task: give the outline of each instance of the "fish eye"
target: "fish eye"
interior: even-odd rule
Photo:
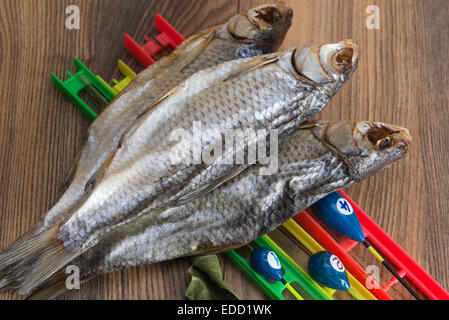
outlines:
[[[391,140],[389,137],[378,141],[377,143],[377,147],[380,149],[385,149],[390,147],[391,145]]]

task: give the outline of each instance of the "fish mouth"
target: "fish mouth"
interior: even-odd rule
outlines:
[[[348,69],[357,66],[359,58],[359,47],[351,40],[342,40],[344,47],[340,49],[336,52],[332,58],[332,66],[337,70],[343,72]]]
[[[349,39],[345,39],[337,43],[330,44],[326,44],[320,47],[320,58],[327,73],[335,78],[343,77],[343,80],[347,80],[357,68],[360,55],[360,50],[357,44],[353,40]]]
[[[412,138],[410,134],[408,129],[398,127],[399,131],[395,132],[397,133],[392,134],[392,138],[394,141],[395,147],[397,151],[395,153],[397,154],[397,158],[393,159],[393,162],[400,159],[401,158],[408,152],[412,144]]]
[[[390,127],[394,128],[398,131],[392,136],[400,143],[405,144],[406,148],[408,148],[411,144],[413,140],[408,129],[403,127],[395,126],[390,125]]]
[[[362,171],[358,169],[356,165],[351,164],[351,169],[356,172],[356,180],[360,181],[366,179],[383,170],[390,167],[394,163],[399,160],[403,158],[407,152],[410,145],[409,143],[401,142],[397,147],[396,152],[391,153],[385,160],[384,162],[377,164],[379,165],[372,166],[366,171]]]
[[[249,10],[247,13],[248,20],[255,26],[262,30],[264,30],[276,25],[291,21],[293,14],[293,10],[282,2],[279,2],[275,4],[268,4],[259,6],[255,8]]]
[[[245,41],[255,41],[259,40],[264,41],[267,37],[269,41],[274,41],[277,37],[281,42],[290,26],[293,15],[293,10],[289,7],[280,2],[276,4],[270,4],[262,5],[241,13],[231,18],[228,23],[228,31],[236,40]]]

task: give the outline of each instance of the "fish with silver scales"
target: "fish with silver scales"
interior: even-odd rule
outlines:
[[[219,63],[251,52],[257,54],[274,49],[278,46],[290,24],[291,10],[280,5],[265,5],[236,16],[223,26],[211,29],[189,39],[173,53],[142,73],[130,87],[112,103],[89,128],[89,138],[73,170],[72,182],[61,199],[34,228],[25,234],[0,255],[0,268],[8,271],[0,283],[1,288],[15,289],[20,293],[28,293],[66,264],[91,248],[116,229],[144,216],[156,216],[185,203],[193,202],[248,170],[250,164],[226,164],[218,163],[193,165],[181,159],[174,161],[170,158],[173,148],[188,149],[190,145],[170,141],[170,133],[180,128],[188,131],[192,122],[199,121],[206,124],[204,129],[218,128],[223,136],[226,130],[247,128],[276,130],[282,140],[311,117],[322,110],[356,69],[358,61],[358,48],[350,39],[333,44],[301,46],[277,53]],[[214,60],[211,67],[187,77],[196,71],[194,65],[200,63],[201,59]],[[249,145],[230,146],[224,153],[234,155]],[[219,47],[232,49],[233,56],[224,57],[214,50]],[[218,141],[211,139],[200,146],[203,150]],[[249,137],[249,143],[253,143],[259,138]],[[164,94],[176,82],[180,83]]]
[[[131,127],[139,114],[173,88],[196,72],[231,60],[271,53],[277,50],[290,26],[293,14],[292,9],[282,4],[266,4],[235,15],[225,24],[210,28],[188,38],[169,55],[158,61],[137,75],[137,78],[108,105],[89,127],[86,142],[69,169],[63,185],[68,188],[57,203],[47,213],[41,230],[46,229],[64,220],[86,198],[85,185],[94,173],[116,148],[123,133]]]
[[[131,222],[123,225],[107,235],[94,247],[70,263],[80,267],[82,281],[87,281],[97,275],[133,266],[148,264],[184,256],[227,250],[240,246],[272,230],[296,214],[331,192],[348,186],[365,179],[402,158],[408,150],[412,140],[407,129],[382,123],[342,121],[337,122],[319,121],[306,123],[289,136],[281,145],[279,151],[279,171],[272,175],[259,175],[259,165],[254,166],[210,193],[185,205],[169,209],[157,215],[143,215]],[[66,273],[62,270],[46,281],[30,298],[35,299],[53,298],[67,290],[65,286]]]
[[[173,148],[190,149],[190,143],[180,142],[176,144],[170,138],[171,133],[180,128],[189,131],[193,121],[203,122],[205,129],[218,128],[223,136],[228,129],[242,129],[246,128],[276,130],[280,138],[284,139],[299,126],[324,108],[356,69],[359,55],[357,46],[349,39],[333,44],[299,46],[285,51],[267,55],[230,61],[194,74],[144,111],[133,126],[122,135],[115,151],[104,160],[99,158],[100,166],[86,184],[85,194],[80,204],[68,213],[64,212],[65,221],[57,222],[51,210],[34,232],[30,232],[0,255],[0,265],[2,269],[14,266],[9,275],[15,278],[18,293],[28,293],[69,262],[97,244],[108,232],[139,217],[143,214],[157,216],[182,199],[193,200],[211,191],[248,168],[250,164],[227,164],[217,163],[192,165],[181,158],[175,161],[171,158]],[[233,145],[222,153],[232,155],[252,145]],[[212,140],[201,146],[203,150],[217,141]],[[259,137],[249,137],[249,143],[255,142]],[[8,281],[2,281],[0,285],[7,286]]]

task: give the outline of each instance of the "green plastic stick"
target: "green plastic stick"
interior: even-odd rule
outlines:
[[[240,269],[269,299],[276,300],[286,300],[281,293],[285,287],[281,282],[279,282],[272,284],[267,281],[250,267],[247,261],[237,252],[234,249],[223,254]]]
[[[77,73],[74,75],[68,71],[69,78],[64,82],[58,78],[55,74],[51,73],[50,76],[54,85],[67,97],[88,120],[92,122],[97,117],[97,113],[82,99],[79,97],[78,93],[89,85],[92,85],[109,103],[115,97],[115,93],[113,92],[98,79],[96,75],[89,70],[80,60],[74,57],[74,62]]]
[[[265,235],[253,241],[249,246],[256,247],[265,247],[275,252],[280,260],[284,273],[284,278],[289,284],[296,283],[301,289],[300,294],[304,296],[305,299],[322,300],[333,300],[333,298],[322,289],[319,285],[315,285],[315,282],[311,282],[309,277],[306,272],[297,265],[292,265],[289,261],[293,261],[287,254],[276,245],[272,239]],[[286,289],[284,284],[279,281],[272,283],[268,281],[252,269],[246,259],[241,256],[237,251],[232,250],[225,253],[226,256],[270,299],[277,300],[286,300],[282,293]]]

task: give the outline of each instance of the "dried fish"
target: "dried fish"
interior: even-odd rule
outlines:
[[[382,123],[370,122],[352,122],[348,121],[336,122],[321,121],[308,123],[298,129],[282,144],[279,154],[279,170],[275,175],[261,176],[256,165],[202,198],[197,199],[183,206],[171,208],[157,215],[146,214],[106,235],[97,245],[70,263],[79,266],[82,278],[84,282],[97,275],[128,267],[147,264],[185,256],[225,250],[242,245],[255,238],[271,231],[285,221],[331,192],[343,188],[367,178],[403,157],[407,151],[411,142],[411,138],[407,129]],[[61,271],[45,282],[31,298],[35,299],[52,298],[65,291],[65,283],[66,275]]]
[[[87,182],[116,148],[122,135],[135,121],[136,117],[148,107],[156,102],[174,87],[199,70],[205,69],[233,59],[255,56],[273,52],[277,50],[290,26],[293,14],[290,8],[281,4],[267,4],[256,7],[232,17],[226,24],[210,28],[187,39],[171,54],[165,57],[139,74],[135,80],[117,97],[110,104],[89,127],[87,140],[82,151],[77,158],[64,182],[64,186],[71,184],[56,205],[46,214],[45,227],[51,226],[64,220],[70,212],[84,200],[86,195],[85,188]]]
[[[315,114],[321,111],[356,69],[358,60],[358,48],[351,40],[345,40],[338,43],[303,46],[272,54],[226,62],[214,67],[198,72],[173,89],[150,110],[146,110],[134,125],[121,136],[115,151],[102,150],[100,145],[96,153],[108,156],[98,159],[99,167],[89,180],[83,201],[67,213],[67,219],[55,225],[53,213],[49,214],[33,237],[17,243],[0,255],[0,267],[5,268],[17,263],[21,264],[19,280],[15,279],[19,293],[27,293],[69,262],[95,245],[108,233],[144,214],[158,216],[171,207],[187,203],[205,195],[243,172],[255,163],[223,163],[221,156],[210,163],[202,162],[196,164],[189,161],[191,142],[183,139],[176,141],[172,139],[174,132],[181,130],[195,137],[195,122],[202,124],[201,135],[209,129],[218,130],[219,134],[201,141],[200,149],[203,153],[211,146],[221,142],[227,131],[250,128],[256,133],[248,135],[246,143],[238,143],[224,146],[223,157],[234,156],[244,149],[250,150],[262,140],[266,142],[274,130],[281,140]],[[174,151],[186,151],[178,158],[172,157]],[[269,151],[278,144],[268,142]],[[268,129],[265,133],[259,137],[259,130]]]

